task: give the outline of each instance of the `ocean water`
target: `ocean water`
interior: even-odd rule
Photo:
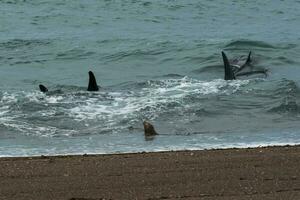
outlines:
[[[300,15],[300,0],[285,1],[281,0],[250,1],[192,0],[185,1],[169,0],[85,0],[0,0],[0,156],[21,156],[96,153],[111,153],[240,147],[249,147],[271,145],[300,144]],[[250,76],[231,81],[225,81],[221,51],[225,51],[230,58],[235,58],[252,52],[253,65],[257,68],[268,70],[268,76]],[[149,120],[160,134],[153,138],[144,138],[142,120]],[[99,92],[87,92],[88,70],[93,71],[101,88]],[[50,92],[46,94],[41,93],[38,88],[39,83],[49,87]]]

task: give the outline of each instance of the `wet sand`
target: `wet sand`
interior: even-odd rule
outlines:
[[[260,199],[268,200],[281,199],[300,199],[300,146],[285,146],[283,147],[275,147],[244,149],[189,151],[129,154],[68,156],[12,158],[0,158],[0,199],[11,200],[35,199],[76,200],[125,199],[146,199],[150,200],[171,199],[181,199],[188,200],[201,199],[205,200]]]

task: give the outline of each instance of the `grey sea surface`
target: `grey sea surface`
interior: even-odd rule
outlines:
[[[114,153],[152,151],[262,146],[271,145],[300,144],[300,109],[299,105],[300,89],[300,0],[281,1],[277,0],[253,1],[190,0],[186,1],[157,0],[153,1],[139,0],[0,0],[0,156],[19,156],[98,153]],[[225,81],[221,51],[225,51],[229,58],[245,57],[252,50],[252,63],[255,67],[268,70],[268,76],[247,76],[237,80]],[[142,120],[147,120],[154,124],[159,135],[150,139],[144,138]],[[87,92],[88,70],[93,71],[101,88],[99,92]],[[39,91],[38,84],[45,84],[51,92],[45,94]]]

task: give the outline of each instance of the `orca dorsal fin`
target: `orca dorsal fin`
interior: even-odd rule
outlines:
[[[249,53],[246,61],[245,64],[249,64],[251,61],[251,50]]]
[[[92,71],[89,71],[89,82],[87,91],[98,91],[99,89],[98,85],[97,84],[96,79]]]
[[[237,72],[239,72],[243,70],[246,66],[250,65],[251,61],[252,61],[251,58],[251,50],[248,55],[247,59],[243,65],[241,65],[241,66],[238,70]]]
[[[234,80],[236,79],[234,73],[227,57],[225,53],[222,50],[222,54],[224,66],[224,74],[225,72],[224,80]]]
[[[41,92],[45,93],[49,91],[48,90],[44,85],[40,84],[39,87]]]

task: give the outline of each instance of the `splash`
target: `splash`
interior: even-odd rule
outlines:
[[[144,119],[154,120],[162,115],[166,115],[178,112],[184,112],[185,109],[190,109],[188,105],[191,99],[195,99],[201,103],[201,98],[211,95],[229,95],[234,93],[240,89],[243,85],[247,85],[250,81],[226,81],[218,79],[211,81],[201,81],[191,78],[185,77],[178,79],[151,80],[140,83],[131,83],[125,86],[120,91],[117,87],[110,90],[91,93],[79,90],[45,94],[38,92],[6,92],[2,93],[1,103],[4,105],[0,110],[0,123],[8,129],[12,129],[26,135],[49,136],[72,136],[84,134],[100,134],[128,132],[128,128],[134,127]]]

